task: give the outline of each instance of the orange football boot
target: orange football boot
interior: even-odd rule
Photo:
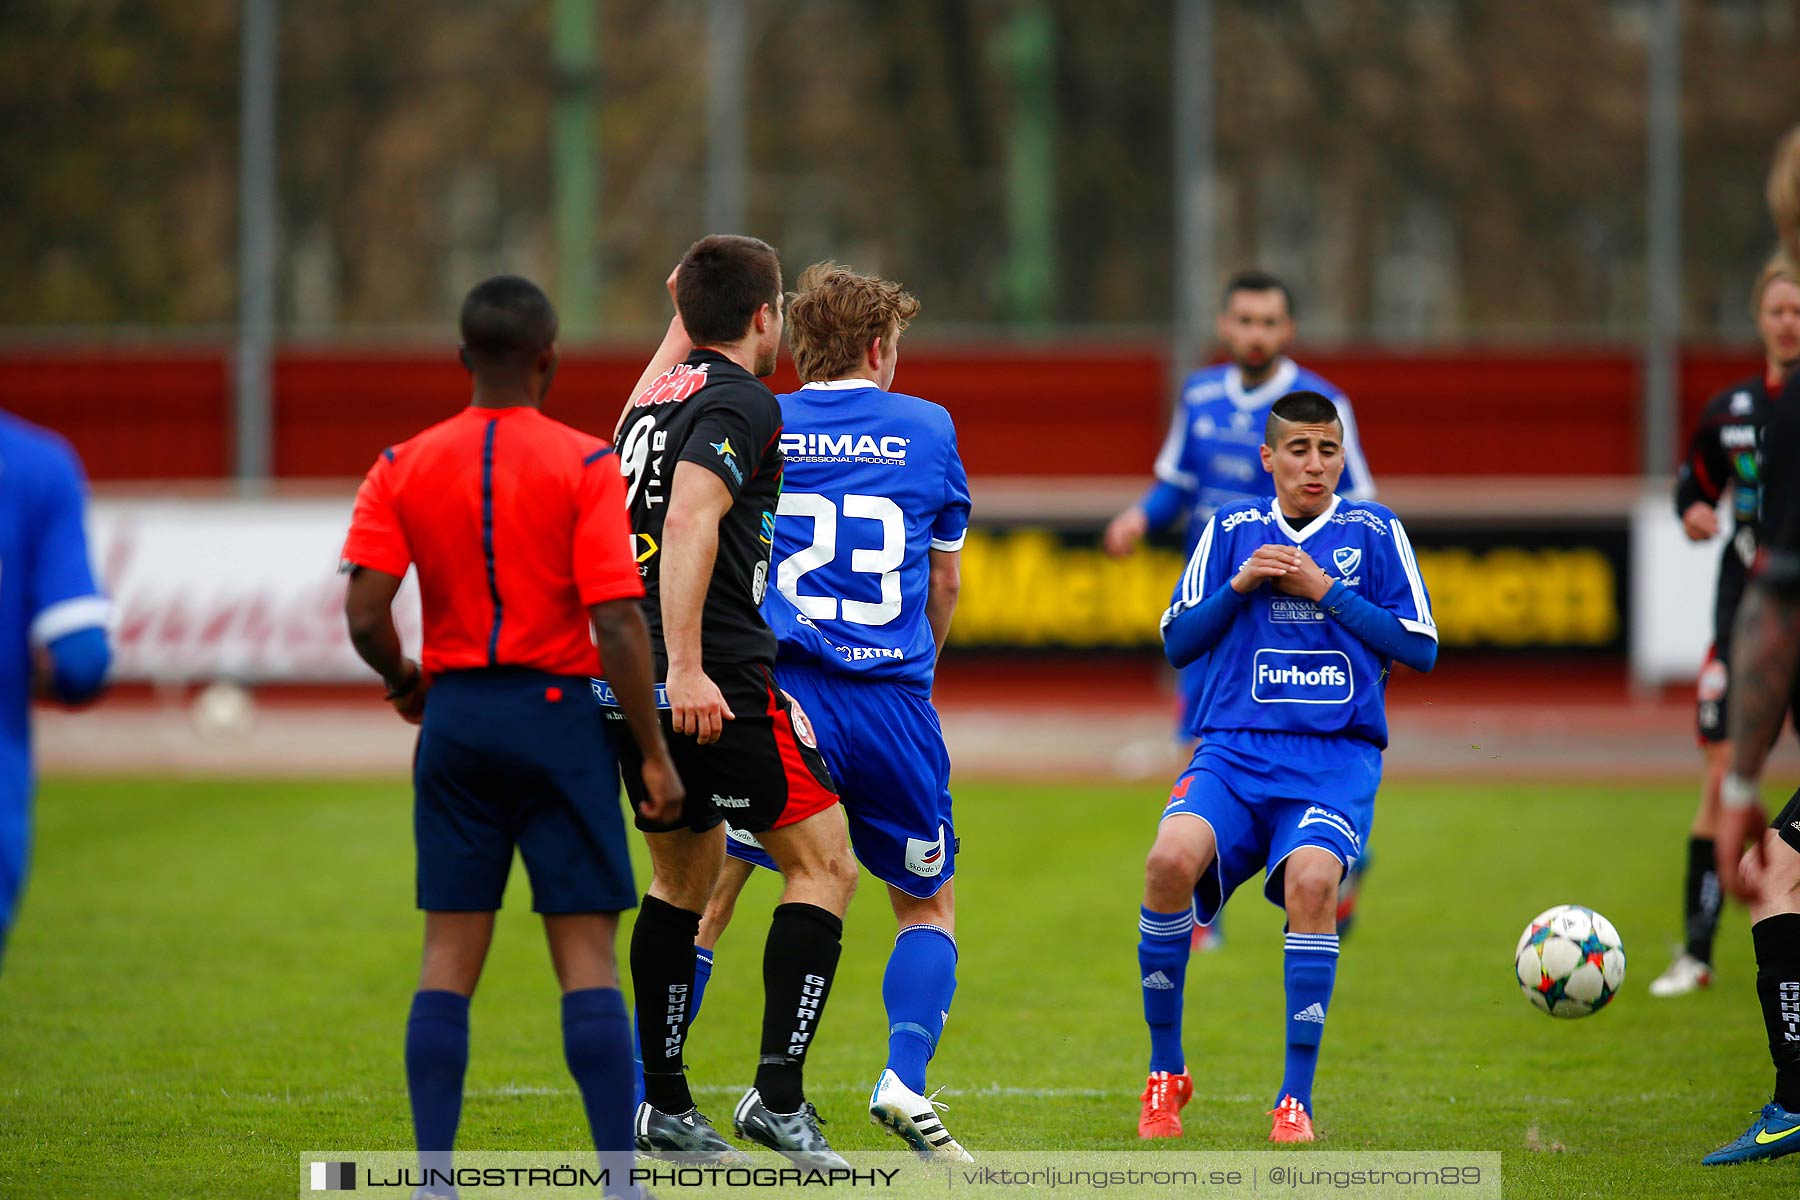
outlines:
[[[1148,1077],[1146,1087],[1141,1097],[1142,1107],[1138,1129],[1139,1136],[1143,1138],[1180,1137],[1183,1131],[1179,1113],[1192,1097],[1193,1087],[1191,1076],[1185,1071],[1178,1074],[1163,1072],[1152,1072]]]
[[[1306,1110],[1295,1098],[1290,1095],[1284,1097],[1275,1109],[1268,1114],[1274,1118],[1269,1141],[1277,1143],[1309,1143],[1315,1140],[1311,1119]]]

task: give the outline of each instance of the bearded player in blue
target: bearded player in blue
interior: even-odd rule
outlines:
[[[886,886],[899,929],[882,984],[890,1031],[887,1062],[871,1094],[869,1115],[920,1152],[945,1159],[968,1160],[926,1095],[926,1067],[937,1048],[955,988],[954,873],[958,846],[949,787],[950,761],[931,696],[935,662],[947,636],[957,595],[971,500],[950,413],[926,400],[889,391],[897,368],[897,340],[919,308],[917,300],[892,282],[821,262],[803,273],[786,312],[791,352],[804,387],[782,397],[785,480],[772,534],[775,578],[761,609],[778,639],[777,681],[810,719],[839,788],[857,858]],[[701,925],[698,985],[710,974],[713,950],[753,865],[774,867],[751,835],[728,827],[728,862]]]
[[[1167,658],[1177,668],[1198,664],[1206,674],[1195,729],[1202,742],[1172,791],[1147,863],[1139,948],[1145,1016],[1151,1032],[1150,1074],[1141,1100],[1140,1137],[1181,1135],[1180,1111],[1194,1091],[1181,1042],[1183,994],[1192,925],[1210,923],[1236,887],[1266,867],[1265,897],[1285,910],[1286,1060],[1270,1141],[1312,1142],[1312,1084],[1331,998],[1339,947],[1336,919],[1337,884],[1367,844],[1387,734],[1383,692],[1393,660],[1425,672],[1435,664],[1437,641],[1427,593],[1401,521],[1381,504],[1348,500],[1335,494],[1344,466],[1342,422],[1333,404],[1317,392],[1283,396],[1271,409],[1260,457],[1274,484],[1275,498],[1225,505],[1208,522],[1161,625]]]
[[[111,605],[94,584],[84,527],[85,485],[79,458],[61,437],[0,411],[0,639],[0,890],[0,957],[14,919],[29,859],[33,781],[29,710],[33,694],[72,704],[87,702],[101,691],[110,658],[106,629]]]

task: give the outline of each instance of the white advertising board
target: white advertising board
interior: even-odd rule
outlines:
[[[1722,546],[1720,538],[1700,543],[1689,541],[1674,513],[1667,489],[1644,493],[1634,508],[1632,518],[1632,627],[1630,641],[1633,679],[1642,684],[1655,685],[1695,679],[1712,638],[1713,602]],[[1730,517],[1721,513],[1721,525],[1729,530]]]
[[[243,682],[370,682],[371,676],[349,645],[342,608],[346,579],[337,569],[350,513],[350,497],[342,500],[98,499],[92,505],[89,528],[94,563],[114,601],[115,679],[166,682],[230,679]],[[417,582],[410,571],[394,610],[408,652],[416,655],[421,641]]]

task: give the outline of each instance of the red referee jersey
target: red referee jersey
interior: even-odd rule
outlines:
[[[525,407],[471,408],[381,453],[360,487],[342,557],[348,562],[402,577],[410,564],[418,568],[424,624],[423,668],[429,673],[497,666],[529,667],[561,674],[599,673],[586,605],[644,595],[633,554],[620,473],[608,444]]]

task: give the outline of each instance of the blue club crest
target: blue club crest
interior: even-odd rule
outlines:
[[[1362,559],[1362,550],[1358,547],[1346,547],[1338,547],[1333,553],[1333,563],[1337,568],[1341,577],[1348,577],[1359,567]]]

